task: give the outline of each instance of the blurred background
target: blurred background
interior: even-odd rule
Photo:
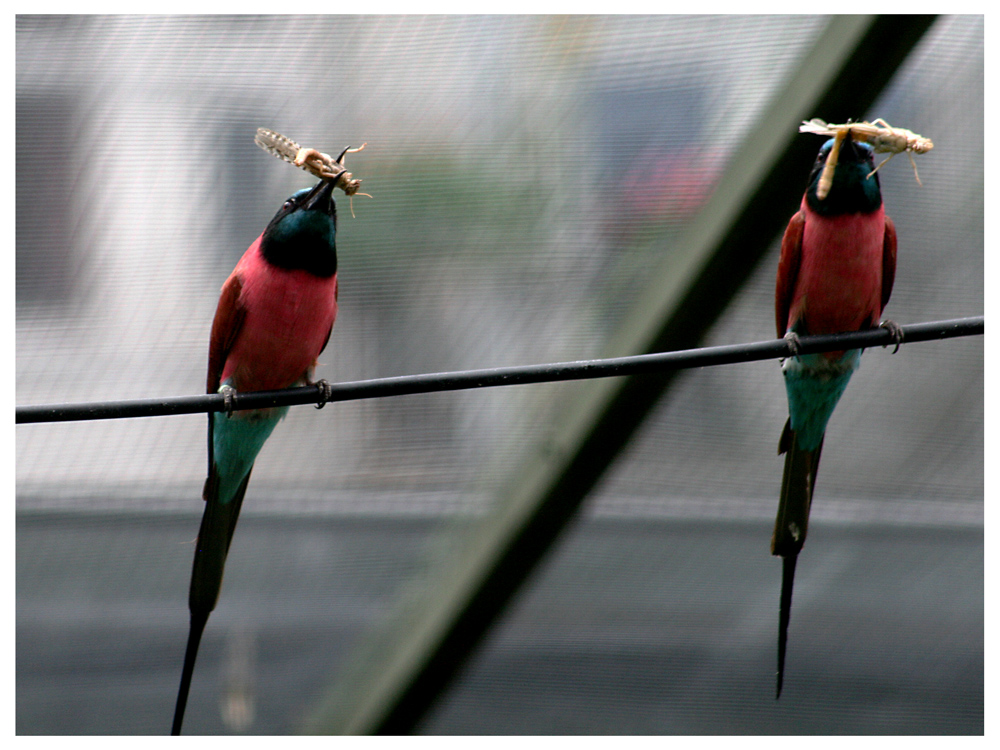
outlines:
[[[266,17],[18,16],[16,25],[16,402],[30,404],[189,395],[203,391],[210,326],[221,283],[285,198],[312,179],[254,146],[255,128],[267,127],[329,153],[368,142],[346,162],[370,198],[339,199],[340,314],[317,374],[331,381],[600,357],[650,276],[704,205],[748,134],[830,21],[818,16],[386,16]],[[799,561],[784,695],[775,703],[773,688],[780,566],[768,548],[783,464],[775,451],[788,406],[776,361],[688,371],[680,375],[418,730],[426,734],[729,733],[972,734],[983,732],[983,339],[977,337],[869,351],[829,426],[807,548]],[[294,733],[398,614],[401,602],[432,588],[472,522],[490,515],[583,386],[572,383],[413,396],[292,409],[257,460],[219,603],[205,633],[184,729],[191,733]],[[167,733],[189,624],[187,593],[205,469],[204,417],[195,416],[18,426],[16,433],[16,727],[18,734]],[[902,324],[983,314],[983,17],[939,17],[867,113],[934,138],[935,151],[918,159],[922,188],[902,155],[880,171],[883,195],[899,234],[898,276],[886,316]],[[749,276],[703,344],[771,339],[778,235],[771,251]]]

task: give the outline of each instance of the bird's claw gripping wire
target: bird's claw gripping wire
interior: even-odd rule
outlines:
[[[315,409],[322,409],[330,399],[332,395],[332,385],[325,379],[321,379],[312,384],[318,388],[319,394],[318,400]]]
[[[898,352],[900,345],[903,341],[904,335],[902,328],[892,320],[885,320],[880,323],[879,327],[885,329],[891,333],[892,340],[895,344],[892,354]],[[886,348],[889,344],[884,344],[882,348]]]
[[[800,337],[793,331],[789,331],[784,335],[783,340],[786,342],[790,352],[790,356],[798,356],[800,348]]]
[[[218,392],[223,398],[223,407],[222,411],[226,412],[227,418],[231,416],[234,411],[236,390],[230,385],[224,384],[219,388]]]

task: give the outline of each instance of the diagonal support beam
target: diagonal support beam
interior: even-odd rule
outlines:
[[[590,491],[673,380],[673,373],[592,381],[580,387],[580,396],[555,425],[554,435],[516,475],[494,512],[469,531],[466,545],[419,597],[411,597],[392,621],[359,649],[337,683],[315,708],[304,728],[308,733],[403,734],[414,730],[489,628],[562,531]],[[818,115],[835,123],[862,116],[930,25],[934,17],[863,17],[835,16],[734,157],[714,194],[676,246],[664,250],[664,260],[603,355],[607,357],[696,347],[796,209],[817,145],[814,138],[796,138],[799,121]]]

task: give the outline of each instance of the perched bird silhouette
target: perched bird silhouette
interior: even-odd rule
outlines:
[[[315,187],[298,191],[286,201],[261,234],[250,246],[223,285],[212,327],[208,361],[207,393],[223,392],[229,404],[233,393],[278,389],[311,383],[317,358],[327,344],[337,313],[336,209],[332,194],[336,180],[321,180]],[[278,422],[286,415],[288,407],[209,413],[208,440],[208,473],[203,492],[205,508],[197,539],[189,596],[190,630],[171,734],[180,733],[198,646],[207,621],[218,600],[226,559],[256,456]]]
[[[850,332],[877,327],[892,289],[896,263],[896,234],[893,222],[885,215],[878,176],[874,174],[873,149],[867,144],[854,142],[848,133],[842,144],[829,190],[822,199],[817,194],[821,174],[835,139],[828,140],[820,150],[798,212],[791,219],[783,237],[776,284],[775,303],[777,334],[791,341],[793,351],[797,349],[798,336]],[[790,415],[780,438],[778,452],[786,455],[778,510],[772,541],[772,554],[784,558],[780,604],[776,698],[781,694],[796,559],[806,538],[810,508],[827,422],[860,361],[860,349],[788,357],[782,364]],[[897,344],[901,339],[900,328],[888,320],[881,324],[892,332]]]

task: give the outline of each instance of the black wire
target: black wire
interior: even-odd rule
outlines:
[[[643,374],[788,357],[791,353],[788,342],[781,338],[769,341],[594,360],[403,376],[333,384],[327,402],[354,400],[477,388]],[[16,407],[16,424],[144,417],[223,411],[223,396],[216,394],[111,402],[23,406]],[[853,333],[800,337],[799,354],[805,354],[894,344],[891,333],[882,327]],[[909,343],[984,334],[984,316],[903,325],[903,343]],[[274,391],[236,393],[233,399],[233,410],[318,403],[322,398],[322,390],[315,385]]]

